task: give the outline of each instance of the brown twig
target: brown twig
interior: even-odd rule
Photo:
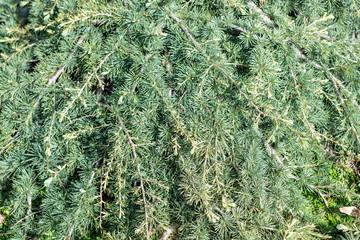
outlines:
[[[9,143],[5,146],[4,146],[0,152],[0,155],[2,155],[13,143],[18,137],[19,136],[19,132],[18,130],[14,137],[13,136]]]

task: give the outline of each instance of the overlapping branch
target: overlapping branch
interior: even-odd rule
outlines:
[[[228,73],[221,67],[216,63],[212,63],[212,65],[216,68],[228,78],[234,86],[236,86],[240,94],[241,95],[258,111],[260,115],[266,116],[278,121],[289,123],[291,123],[291,121],[282,118],[277,116],[270,115],[260,110],[260,107],[256,105],[250,97],[242,91],[237,82],[233,79],[229,73]],[[195,46],[198,51],[201,52],[205,55],[201,46],[191,34],[187,27],[183,24],[182,23],[182,22],[175,14],[171,12],[170,15],[173,19],[174,21],[178,23],[185,33],[190,39]]]
[[[351,130],[353,133],[356,139],[359,148],[360,150],[360,137],[358,132],[352,120],[351,119],[350,113],[339,89],[338,84],[342,82],[333,74],[332,74],[330,70],[323,67],[319,64],[314,61],[310,60],[305,54],[303,54],[301,50],[295,46],[293,48],[296,55],[298,57],[302,60],[312,65],[317,69],[325,71],[328,75],[333,84],[337,97],[338,97],[343,108],[350,125]],[[268,17],[263,12],[256,4],[249,0],[248,5],[248,6],[255,11],[260,14],[261,17],[265,24],[266,24],[270,27],[274,27],[276,26],[274,22]],[[237,27],[238,30],[242,29],[241,27]],[[234,28],[234,25],[229,26]],[[317,22],[315,22],[311,24],[315,24]],[[320,20],[323,21],[323,19]]]

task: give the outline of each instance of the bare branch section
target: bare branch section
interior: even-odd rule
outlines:
[[[26,240],[27,236],[28,225],[29,223],[29,218],[32,214],[32,193],[31,190],[27,198],[28,206],[28,208],[26,216],[26,224],[24,230],[24,237]]]
[[[275,28],[276,26],[274,22],[265,14],[263,12],[254,2],[250,1],[248,3],[249,8],[253,10],[260,15],[260,16],[264,22],[266,24],[270,27]]]
[[[228,73],[221,67],[218,64],[214,63],[212,65],[219,70],[237,87],[240,94],[241,95],[258,111],[261,115],[269,117],[275,120],[288,123],[290,122],[291,124],[291,121],[275,116],[270,115],[260,110],[259,106],[258,106],[251,100],[249,96],[242,91],[238,85],[238,83],[231,77],[229,73]],[[201,46],[195,39],[185,25],[183,25],[180,19],[176,17],[174,13],[171,12],[170,14],[174,21],[178,23],[185,33],[190,39],[193,43],[198,51],[202,53],[202,48]],[[243,29],[242,27],[237,27],[239,28],[238,30]]]
[[[170,238],[175,229],[178,227],[178,224],[173,224],[168,230],[164,232],[160,240],[170,240]]]

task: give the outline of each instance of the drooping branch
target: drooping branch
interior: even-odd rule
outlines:
[[[75,213],[75,218],[73,220],[71,224],[70,229],[65,239],[71,239],[73,232],[75,228],[76,221],[77,219],[80,214],[80,209],[79,207]],[[95,176],[96,172],[97,171],[93,170],[89,179],[88,182],[87,186],[89,187],[91,186]],[[100,162],[99,160],[96,164],[95,168],[96,170],[99,166]]]
[[[117,117],[118,121],[119,121],[122,128],[127,138],[133,153],[134,161],[136,163],[137,167],[137,172],[139,176],[142,193],[143,200],[145,211],[145,222],[146,228],[147,240],[150,240],[150,234],[149,230],[147,209],[148,209],[146,198],[146,194],[145,190],[142,176],[140,168],[140,165],[137,158],[136,149],[134,142],[133,142],[128,130],[127,129],[125,126],[124,122],[122,120],[118,115]]]
[[[123,121],[121,117],[116,114],[116,117],[120,124],[121,128],[124,132],[132,151],[134,162],[136,164],[137,172],[138,176],[139,174],[140,185],[142,192],[142,198],[144,206],[145,212],[144,210],[145,215],[145,219],[146,235],[147,235],[146,239],[149,240],[151,239],[149,227],[148,212],[148,208],[146,198],[146,192],[145,190],[143,178],[141,172],[140,166],[137,155],[136,149],[136,145],[133,141],[131,136]],[[110,111],[114,112],[114,110],[110,105],[102,103],[98,103],[98,105],[105,108],[110,110]]]

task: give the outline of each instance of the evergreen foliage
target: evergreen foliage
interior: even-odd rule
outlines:
[[[0,8],[0,213],[7,217],[1,229],[1,236],[7,239],[169,239],[171,235],[184,239],[321,239],[335,237],[350,239],[359,237],[358,219],[340,213],[337,208],[345,206],[359,206],[357,163],[360,151],[360,80],[359,54],[360,4],[357,0],[262,0],[258,1],[236,0],[75,0],[1,0]]]

